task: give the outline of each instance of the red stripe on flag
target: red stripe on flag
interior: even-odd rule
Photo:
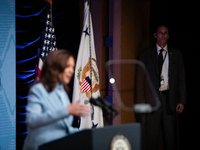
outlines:
[[[82,91],[86,92],[90,91],[90,86],[87,85],[86,87],[82,88]]]
[[[88,81],[84,80],[83,81],[81,85],[81,90],[84,92],[89,92],[90,90],[90,85],[86,82]]]
[[[41,72],[40,68],[38,68],[37,77],[40,78],[40,74]]]
[[[81,88],[82,91],[86,92],[90,91],[90,86],[86,85],[86,86]]]

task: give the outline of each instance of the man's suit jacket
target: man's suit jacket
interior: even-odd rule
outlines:
[[[186,103],[186,92],[185,73],[184,66],[181,52],[178,50],[169,46],[168,45],[169,66],[169,90],[168,101],[169,107],[173,113],[174,112],[175,112],[177,104],[180,103],[185,105]],[[159,85],[160,87],[159,79],[158,62],[157,57],[158,57],[156,45],[143,51],[141,54],[139,59],[144,63],[148,72],[155,89],[158,95],[159,95]],[[140,67],[138,67],[136,73],[136,99],[135,103],[149,103],[154,106],[156,105],[153,97],[151,93],[152,93],[147,80],[143,71]]]
[[[70,103],[68,96],[63,87],[63,85],[59,84],[57,84],[56,88],[51,92],[49,93],[44,87],[42,83],[38,83],[31,88],[29,92],[28,102],[27,109],[26,107],[27,112],[26,121],[28,130],[28,134],[25,141],[23,149],[26,150],[37,150],[39,145],[67,136],[70,132],[70,134],[78,131],[78,129],[77,128],[73,128],[72,125],[73,117],[68,113],[67,108],[67,107]],[[67,132],[67,128],[69,132],[68,134]]]

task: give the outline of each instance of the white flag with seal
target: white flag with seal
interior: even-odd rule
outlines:
[[[91,96],[91,91],[93,96],[91,97],[96,98],[100,96],[99,87],[99,75],[97,66],[95,49],[94,42],[93,32],[92,21],[89,7],[89,1],[85,0],[84,11],[84,15],[83,30],[80,43],[75,72],[74,78],[73,101],[77,101],[80,100],[80,103],[83,104],[90,105],[89,100]],[[80,129],[84,129],[93,128],[103,127],[103,117],[101,108],[92,105],[93,112],[91,116],[85,117],[81,117]]]

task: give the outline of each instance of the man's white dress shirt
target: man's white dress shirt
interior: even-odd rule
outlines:
[[[163,63],[161,75],[161,85],[159,89],[159,91],[164,91],[169,89],[169,82],[168,84],[169,76],[168,77],[169,73],[168,75],[169,69],[169,60],[168,49],[168,45],[167,45],[163,48],[162,48],[157,44],[156,43],[157,50],[158,56],[159,54],[161,49],[164,49],[162,53],[163,55],[164,62]]]

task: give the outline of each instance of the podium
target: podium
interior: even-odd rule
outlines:
[[[132,150],[141,150],[141,125],[138,123],[132,123],[130,124],[125,124],[118,126],[106,126],[102,128],[92,129],[83,130],[79,132],[60,139],[51,142],[40,146],[39,149],[40,150],[81,150],[79,149],[86,150],[109,150],[111,149],[111,145],[114,143],[113,139],[118,135],[123,135],[120,137],[125,137],[126,141],[128,141]],[[122,143],[124,139],[119,139],[118,137],[119,143],[121,142]]]

